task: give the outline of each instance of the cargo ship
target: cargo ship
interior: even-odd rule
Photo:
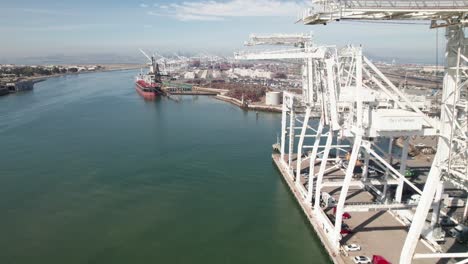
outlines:
[[[149,66],[149,70],[146,74],[142,72],[136,76],[135,85],[136,90],[144,99],[149,100],[154,100],[158,96],[162,94],[162,77],[159,67],[154,57],[155,56],[149,57],[144,51],[140,50],[150,61]]]

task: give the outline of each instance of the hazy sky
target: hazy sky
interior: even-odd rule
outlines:
[[[396,25],[349,22],[332,23],[326,26],[305,26],[295,23],[300,11],[307,7],[311,1],[253,0],[185,0],[178,1],[128,0],[63,0],[59,1],[47,0],[0,0],[0,32],[2,36],[0,43],[0,64],[2,58],[13,58],[61,54],[74,55],[100,53],[112,53],[125,55],[136,54],[139,47],[164,51],[178,51],[211,52],[226,55],[240,49],[250,33],[290,33],[313,32],[318,43],[343,45],[348,44],[362,44],[365,48],[365,53],[375,57],[395,58],[404,61],[435,63],[436,30],[430,30],[428,25]],[[440,44],[442,48],[444,31],[439,29]]]

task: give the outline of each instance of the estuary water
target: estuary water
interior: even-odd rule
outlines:
[[[330,263],[328,257],[271,161],[271,146],[275,141],[280,125],[280,114],[247,112],[229,104],[204,96],[188,96],[177,102],[162,98],[154,102],[146,102],[134,91],[133,78],[137,71],[120,71],[53,78],[35,85],[35,91],[0,97],[0,263],[61,263],[305,263]]]

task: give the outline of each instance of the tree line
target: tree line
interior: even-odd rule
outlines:
[[[4,68],[0,69],[0,73],[3,74],[14,74],[18,77],[30,77],[36,75],[44,76],[55,74],[74,73],[78,72],[78,68],[68,68],[70,69],[60,68],[55,66],[49,69],[49,68],[40,67],[36,67],[24,66],[26,67]]]

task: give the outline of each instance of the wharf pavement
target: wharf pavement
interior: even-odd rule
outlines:
[[[372,255],[382,255],[392,263],[398,263],[400,255],[407,233],[407,227],[395,217],[393,212],[389,211],[357,212],[351,212],[352,218],[344,221],[352,228],[352,233],[344,236],[341,242],[345,244],[355,243],[361,245],[361,251],[355,252],[335,251],[333,247],[320,223],[316,220],[312,209],[302,197],[301,193],[289,173],[281,162],[280,154],[273,154],[272,157],[275,164],[283,177],[284,181],[288,184],[290,190],[294,195],[308,221],[314,229],[334,264],[353,263],[352,259],[354,256],[363,255],[372,258]],[[347,195],[347,202],[358,203],[366,203],[373,202],[374,197],[368,192],[361,188],[351,187]],[[338,169],[332,171],[324,176],[324,180],[343,179],[345,174],[342,170]],[[337,201],[340,194],[340,188],[334,187],[325,187],[321,190],[330,193]],[[432,251],[420,240],[417,246],[416,253],[431,253]],[[419,259],[413,261],[413,263],[422,264],[434,263],[435,259]],[[327,209],[324,213],[331,214],[331,209]],[[295,166],[295,156],[293,156],[293,166]],[[316,172],[320,163],[315,165]],[[302,180],[301,184],[306,184]]]

